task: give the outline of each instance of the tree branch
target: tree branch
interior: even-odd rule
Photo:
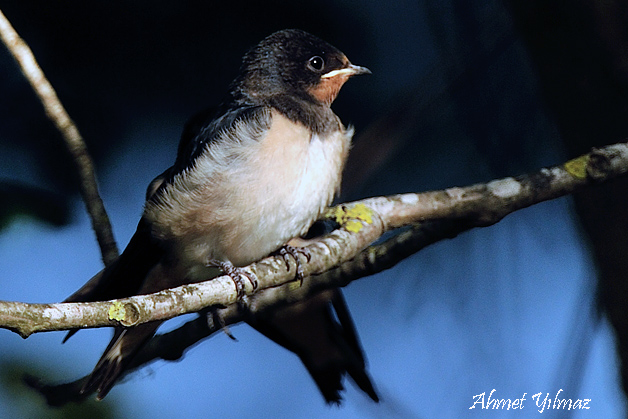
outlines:
[[[324,289],[346,285],[353,280],[389,268],[411,254],[432,243],[475,227],[492,225],[510,213],[537,203],[556,198],[628,172],[628,143],[621,143],[594,150],[562,165],[514,178],[507,178],[461,188],[457,187],[439,191],[372,198],[331,208],[327,216],[335,219],[343,227],[307,246],[312,255],[311,261],[304,265],[304,274],[309,277],[300,288],[293,280],[294,263],[288,272],[282,257],[270,257],[244,268],[258,277],[260,293],[255,293],[247,283],[246,295],[250,296],[242,305],[254,312],[304,299]],[[0,327],[14,331],[24,337],[36,332],[120,325],[131,326],[154,320],[165,320],[185,313],[196,312],[209,307],[230,307],[236,303],[236,291],[229,277],[222,276],[209,281],[186,285],[152,294],[104,302],[85,303],[35,304],[12,302],[0,302]],[[408,226],[415,227],[376,246],[367,247],[387,231]],[[234,313],[233,322],[241,320],[243,315]],[[231,316],[224,323],[232,323]]]
[[[440,191],[373,198],[339,206],[330,210],[328,216],[340,223],[342,227],[308,246],[313,259],[303,267],[307,278],[301,287],[293,281],[294,262],[288,272],[282,258],[271,257],[245,268],[258,277],[260,290],[254,293],[248,284],[244,301],[236,302],[237,296],[231,280],[225,276],[201,283],[187,285],[154,294],[104,302],[84,303],[34,304],[0,301],[0,328],[6,328],[26,337],[37,332],[121,325],[128,327],[150,321],[168,319],[185,313],[200,312],[204,315],[171,332],[154,337],[132,362],[131,370],[158,358],[169,360],[180,358],[186,349],[225,326],[246,320],[248,316],[304,300],[329,288],[344,286],[356,279],[387,269],[428,245],[475,227],[492,225],[510,213],[534,204],[568,194],[587,186],[628,172],[628,143],[622,143],[594,150],[561,166],[514,178],[507,178],[486,183]],[[105,264],[114,260],[118,254],[109,220],[98,192],[93,165],[79,131],[65,110],[27,45],[18,35],[0,10],[0,37],[11,53],[42,103],[47,115],[61,133],[77,167],[82,195],[92,222]],[[67,387],[81,388],[82,380],[62,386],[48,387],[32,382],[35,387],[45,388],[49,401],[57,394],[67,398]],[[387,232],[404,227],[411,227],[380,244],[368,246]]]
[[[81,195],[86,205],[101,251],[103,262],[107,265],[116,259],[118,252],[109,219],[98,191],[97,183],[92,162],[82,137],[76,126],[67,113],[60,101],[54,89],[39,66],[30,48],[17,33],[0,9],[0,38],[6,46],[18,64],[23,74],[28,81],[40,100],[48,117],[60,132],[77,168],[80,184]]]

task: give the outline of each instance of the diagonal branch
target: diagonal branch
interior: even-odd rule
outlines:
[[[246,268],[259,278],[259,291],[256,295],[248,285],[246,292],[249,310],[255,311],[304,299],[324,289],[346,285],[353,280],[386,269],[431,243],[454,236],[470,228],[494,224],[510,213],[537,203],[556,198],[628,172],[628,143],[621,143],[594,150],[562,165],[514,178],[507,178],[461,188],[457,187],[441,191],[372,198],[338,206],[330,210],[328,216],[332,217],[343,226],[308,246],[313,259],[305,265],[305,275],[310,276],[301,287],[292,281],[294,271],[287,271],[283,259],[276,257],[269,257]],[[196,312],[209,307],[228,307],[236,303],[237,296],[231,280],[226,275],[205,282],[187,285],[151,294],[104,302],[85,303],[35,304],[12,302],[0,302],[0,327],[14,331],[24,337],[36,332],[119,325],[132,326],[150,321],[168,319],[185,313]],[[407,226],[415,227],[377,246],[367,247],[388,231]]]
[[[564,165],[513,178],[508,178],[470,186],[420,194],[408,194],[385,198],[374,198],[340,206],[330,211],[344,226],[344,232],[352,234],[350,242],[360,242],[360,235],[370,236],[372,232],[367,228],[356,228],[378,224],[382,226],[374,229],[380,231],[409,225],[413,226],[379,244],[372,245],[350,257],[355,248],[350,251],[339,266],[306,279],[301,287],[293,282],[261,290],[247,298],[246,302],[202,311],[199,317],[170,332],[153,337],[132,361],[125,375],[157,359],[174,360],[181,358],[186,350],[226,326],[247,320],[249,316],[263,315],[264,311],[305,300],[326,289],[345,285],[356,279],[385,270],[425,247],[442,239],[451,238],[474,227],[492,225],[516,210],[579,190],[584,187],[628,172],[628,144],[619,144],[599,149],[570,161]],[[87,398],[90,394],[80,392],[87,377],[62,385],[48,385],[30,376],[27,382],[45,396],[49,405],[55,406]],[[348,244],[333,234],[325,239],[336,241],[340,248]],[[269,260],[279,268],[284,266],[281,260]],[[374,215],[376,210],[378,222],[364,215]],[[313,254],[312,262],[325,255]]]
[[[587,186],[628,172],[628,144],[623,143],[594,150],[561,166],[514,178],[508,178],[461,188],[452,188],[442,191],[374,198],[339,206],[331,210],[329,216],[336,219],[343,227],[309,245],[313,260],[305,266],[306,281],[300,286],[292,281],[294,271],[287,271],[282,258],[267,258],[246,268],[258,277],[261,289],[255,293],[247,287],[245,301],[236,303],[237,296],[231,280],[225,276],[201,283],[187,285],[153,294],[106,302],[51,304],[32,304],[0,301],[0,328],[6,328],[26,337],[37,332],[118,325],[131,326],[154,320],[165,320],[188,312],[203,312],[201,316],[176,330],[153,338],[142,352],[134,359],[132,369],[156,359],[178,359],[186,349],[225,326],[246,320],[247,316],[304,300],[327,289],[346,285],[354,280],[386,269],[430,244],[476,227],[494,224],[512,212],[543,201],[566,195]],[[48,116],[61,133],[77,167],[83,197],[106,264],[115,259],[118,253],[107,214],[98,192],[93,166],[82,137],[62,105],[25,42],[21,39],[0,10],[0,38],[12,54],[41,101]],[[57,389],[81,385],[81,380],[63,386],[51,387],[32,384],[46,390],[49,400],[54,399]],[[408,229],[379,244],[368,246],[387,232],[404,226]]]
[[[82,137],[76,126],[67,113],[60,101],[54,89],[39,66],[30,48],[18,34],[4,15],[0,9],[0,38],[6,46],[18,64],[23,74],[39,98],[49,119],[53,122],[61,134],[77,168],[79,178],[82,197],[85,203],[100,247],[103,260],[106,265],[116,259],[118,252],[109,219],[98,191],[97,183],[92,162]]]

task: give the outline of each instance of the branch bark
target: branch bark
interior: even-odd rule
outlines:
[[[46,114],[60,132],[76,166],[80,182],[81,195],[89,213],[94,231],[101,250],[103,261],[106,265],[115,260],[118,255],[118,251],[108,216],[105,210],[103,202],[98,192],[97,182],[92,162],[82,137],[76,126],[67,113],[52,86],[45,76],[29,47],[14,29],[0,9],[0,38],[14,58],[44,107]]]
[[[158,358],[169,360],[178,359],[186,349],[225,326],[246,320],[247,316],[306,299],[329,288],[344,286],[354,280],[386,269],[430,244],[476,227],[492,225],[510,213],[534,204],[559,197],[628,172],[628,142],[593,150],[562,165],[515,178],[507,178],[461,188],[456,187],[441,191],[373,198],[342,205],[330,210],[328,216],[342,225],[339,229],[308,246],[313,259],[304,265],[306,278],[302,286],[293,282],[294,262],[288,271],[282,258],[271,257],[245,268],[258,277],[259,289],[255,294],[248,284],[244,301],[236,302],[237,296],[231,280],[224,276],[201,283],[187,285],[153,294],[103,302],[85,303],[38,304],[0,301],[0,328],[6,328],[26,337],[37,332],[122,325],[128,327],[151,321],[168,319],[185,313],[198,312],[204,314],[172,332],[154,337],[133,362],[131,370]],[[12,54],[42,103],[47,115],[61,133],[77,167],[83,199],[90,215],[105,264],[114,260],[118,254],[109,220],[98,192],[93,166],[82,137],[37,63],[30,49],[0,10],[0,38]],[[51,387],[32,382],[33,386],[46,390],[49,401],[58,394],[67,396],[66,388],[83,385],[81,380],[61,386]],[[368,246],[387,232],[404,227],[411,227],[380,244]]]
[[[342,227],[308,245],[313,259],[303,266],[307,277],[302,287],[293,282],[294,263],[288,271],[281,257],[270,257],[244,268],[259,278],[259,291],[256,295],[248,283],[245,294],[250,297],[240,304],[253,311],[301,300],[324,289],[346,285],[353,280],[390,267],[429,244],[475,227],[492,225],[510,213],[537,203],[556,198],[628,172],[628,143],[621,143],[594,150],[562,165],[514,178],[507,178],[465,187],[456,187],[441,191],[372,198],[341,205],[330,210],[327,216],[339,223]],[[104,302],[85,303],[33,304],[14,302],[0,302],[0,328],[6,328],[26,337],[35,332],[121,325],[128,327],[155,320],[164,320],[186,313],[197,312],[209,307],[228,307],[236,303],[237,295],[232,281],[225,275],[211,280],[162,291],[158,293]],[[367,247],[388,231],[409,226],[413,228],[379,245]]]
[[[297,301],[326,288],[345,285],[355,279],[389,267],[430,243],[474,227],[493,224],[511,212],[538,202],[564,195],[582,187],[626,172],[627,144],[618,144],[593,151],[564,165],[517,178],[508,178],[462,188],[452,188],[442,191],[400,195],[384,198],[373,198],[341,206],[329,212],[344,227],[311,245],[312,261],[305,266],[305,275],[314,275],[301,288],[290,282],[293,275],[285,269],[283,259],[268,258],[247,268],[259,278],[261,291],[249,299],[249,310],[257,310]],[[228,277],[220,277],[203,283],[192,284],[150,295],[105,302],[53,304],[33,304],[0,301],[0,327],[12,330],[24,337],[36,332],[117,325],[132,326],[149,321],[167,319],[185,313],[198,311],[208,307],[228,307],[236,302],[236,293]],[[92,163],[82,138],[35,59],[29,47],[19,36],[0,10],[0,37],[11,53],[41,101],[48,116],[59,130],[78,168],[82,194],[91,218],[105,264],[115,259],[118,253],[107,214],[99,194]],[[416,227],[378,246],[366,247],[387,231],[417,223]],[[245,292],[250,296],[253,290],[249,288]],[[425,220],[441,220],[427,224]],[[234,314],[234,322],[240,318]]]
[[[132,361],[125,375],[153,361],[160,359],[173,361],[181,358],[186,350],[226,326],[245,321],[252,316],[306,299],[329,288],[344,286],[356,279],[382,271],[431,244],[446,238],[452,238],[471,228],[495,224],[510,213],[537,203],[563,196],[628,172],[628,142],[594,150],[563,165],[514,178],[507,178],[486,183],[440,191],[373,198],[335,207],[329,213],[344,226],[312,245],[312,261],[305,266],[307,277],[301,287],[290,279],[294,276],[287,271],[281,258],[268,258],[247,268],[259,275],[266,275],[259,278],[261,290],[251,295],[249,289],[245,301],[201,310],[197,318],[170,332],[153,337]],[[28,377],[28,383],[46,397],[49,405],[61,405],[71,401],[80,401],[90,396],[79,391],[87,377],[61,385],[48,385],[33,377]],[[236,298],[230,279],[218,278],[198,285],[204,287],[215,281],[224,282],[226,294],[213,299],[223,304]],[[390,229],[402,228],[412,226],[382,243],[359,250],[366,243]],[[163,292],[178,295],[182,304],[191,299],[198,299],[198,305],[203,297],[185,293],[184,287]],[[140,296],[128,299],[96,304],[133,304]],[[143,301],[161,298],[155,295],[140,297]],[[182,306],[175,304],[171,313],[175,315]],[[330,266],[339,258],[341,262],[335,268]],[[0,324],[3,317],[0,301]],[[69,308],[74,305],[61,304]]]

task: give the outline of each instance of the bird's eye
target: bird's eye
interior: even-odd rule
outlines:
[[[308,64],[309,68],[315,71],[320,71],[323,69],[324,65],[324,61],[322,57],[318,56],[314,56],[309,59]]]

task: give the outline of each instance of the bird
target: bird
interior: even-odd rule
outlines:
[[[150,293],[211,278],[217,268],[230,275],[241,299],[244,288],[243,277],[256,287],[256,280],[239,269],[275,252],[293,256],[299,267],[299,252],[309,258],[307,251],[287,244],[291,239],[304,235],[329,206],[337,193],[354,130],[345,126],[330,108],[344,83],[353,76],[371,73],[367,68],[352,64],[343,52],[315,36],[300,29],[286,29],[272,33],[245,54],[238,75],[231,84],[225,99],[216,111],[194,118],[183,131],[174,164],[150,182],[141,219],[135,232],[122,254],[65,301],[70,302],[99,301]],[[250,325],[299,356],[314,379],[327,403],[340,402],[341,380],[346,373],[375,401],[379,400],[366,370],[364,356],[341,290],[329,290],[297,305],[248,320]],[[154,334],[161,322],[152,322],[128,328],[116,327],[113,338],[80,391],[86,394],[97,393],[97,400],[105,397],[128,366],[131,359]]]

